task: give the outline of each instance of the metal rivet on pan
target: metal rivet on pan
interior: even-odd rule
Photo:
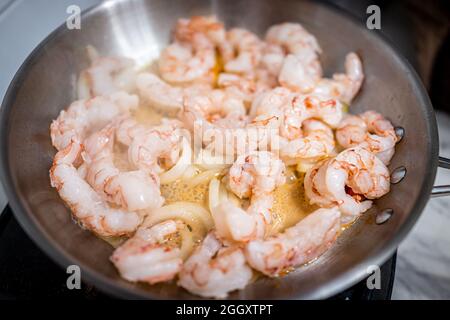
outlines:
[[[403,138],[405,134],[405,129],[402,127],[395,127],[395,132],[398,139],[397,143],[398,142],[400,142]]]
[[[406,175],[407,171],[405,167],[403,166],[396,168],[391,174],[391,182],[392,184],[396,184],[400,182]]]
[[[389,208],[378,213],[376,217],[376,224],[380,225],[388,221],[392,216],[394,212],[393,209]]]

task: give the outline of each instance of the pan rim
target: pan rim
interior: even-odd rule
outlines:
[[[16,190],[16,185],[9,169],[8,148],[9,124],[8,119],[19,88],[29,66],[43,52],[43,48],[56,37],[66,31],[65,23],[63,23],[38,44],[28,56],[15,74],[7,90],[0,109],[0,128],[3,128],[3,133],[0,138],[0,177],[11,208],[20,225],[38,246],[54,261],[63,268],[73,264],[79,265],[87,282],[93,284],[105,293],[122,298],[145,299],[161,299],[159,297],[139,288],[127,288],[99,272],[83,264],[53,241],[43,227],[33,218],[32,211],[21,198]],[[430,99],[417,73],[407,60],[402,56],[391,42],[379,31],[373,30],[374,38],[380,41],[388,50],[391,54],[409,74],[409,79],[426,117],[428,140],[428,153],[430,162],[423,174],[427,177],[422,185],[414,206],[408,217],[387,245],[331,280],[326,285],[302,294],[298,294],[286,297],[277,297],[277,299],[320,299],[329,297],[343,290],[360,281],[367,276],[365,266],[383,263],[391,256],[401,242],[411,230],[419,217],[428,201],[437,170],[439,141],[436,121]],[[358,28],[360,27],[354,16],[332,4],[319,2],[314,4],[343,16]],[[82,11],[82,18],[86,19],[111,5],[110,1],[106,1]],[[115,5],[128,0],[114,1]]]

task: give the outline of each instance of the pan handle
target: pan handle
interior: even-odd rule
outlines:
[[[450,195],[450,185],[442,185],[438,186],[434,186],[431,193],[431,197],[439,197],[446,196]],[[449,169],[450,169],[450,159],[442,157],[439,157],[438,166],[442,168]]]

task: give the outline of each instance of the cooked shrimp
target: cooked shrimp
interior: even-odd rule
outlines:
[[[263,238],[265,236],[267,227],[272,223],[272,215],[271,211],[273,204],[273,198],[271,194],[264,195],[252,196],[250,204],[246,210],[239,207],[231,201],[227,200],[222,202],[211,210],[218,236],[225,241],[232,241],[247,242],[253,239]]]
[[[53,121],[50,127],[52,142],[56,149],[60,150],[64,148],[74,139],[81,142],[84,140],[88,133],[101,128],[107,125],[111,121],[120,115],[128,114],[132,110],[138,107],[138,97],[134,95],[130,95],[124,92],[118,92],[106,97],[101,96],[86,100],[79,100],[72,103],[67,110],[61,111],[57,119]]]
[[[170,237],[177,233],[179,229],[185,227],[182,222],[172,220],[168,220],[147,228],[139,228],[133,237],[116,249],[110,259],[118,269],[122,277],[129,281],[135,282],[137,281],[146,282],[150,284],[166,281],[173,279],[181,269],[183,260],[179,248],[170,243]]]
[[[273,153],[265,151],[257,151],[246,155],[242,155],[238,158],[230,169],[229,174],[229,189],[240,198],[248,198],[254,195],[270,194],[277,186],[282,185],[285,181],[284,171],[285,169],[284,163],[279,159]]]
[[[291,91],[286,88],[281,87],[277,87],[267,92],[260,93],[255,97],[253,101],[249,112],[251,117],[257,117],[255,116],[274,114],[278,113],[280,109],[289,104],[292,103],[292,99],[293,95]]]
[[[279,120],[280,127],[280,136],[289,140],[293,140],[301,137],[301,127],[304,120],[312,118],[320,119],[328,125],[333,128],[337,126],[343,117],[343,106],[339,101],[332,99],[326,99],[322,97],[309,95],[306,96],[291,92],[288,88],[278,87],[274,89],[256,96],[251,106],[250,115],[255,116],[259,122],[265,119],[270,119],[274,117]]]
[[[151,106],[167,113],[173,114],[177,112],[182,108],[183,94],[183,88],[172,86],[162,80],[156,75],[149,73],[143,73],[138,76],[136,82],[137,88],[141,97]]]
[[[83,226],[92,231],[102,236],[117,236],[130,234],[135,231],[142,221],[141,217],[138,213],[112,208],[103,200],[79,174],[73,164],[80,154],[82,150],[82,145],[73,139],[65,148],[60,150],[55,156],[50,172],[51,185],[56,188],[60,196],[71,209],[72,213]]]
[[[276,85],[276,80],[269,74],[267,70],[259,68],[261,69],[256,69],[254,74],[240,74],[226,73],[224,72],[220,73],[217,79],[217,84],[219,88],[223,88],[229,96],[234,96],[242,100],[245,102],[246,106],[251,104],[255,96],[271,89]]]
[[[192,130],[194,129],[194,122],[199,121],[203,123],[201,124],[207,127],[209,123],[215,126],[213,127],[233,128],[242,127],[246,124],[246,110],[243,100],[233,95],[228,94],[226,91],[216,89],[205,93],[203,95],[193,94],[186,94],[183,103],[183,109],[180,116],[186,127]]]
[[[278,185],[282,185],[285,181],[285,177],[284,173],[285,169],[284,163],[271,152],[263,151],[256,151],[245,155],[239,156],[230,169],[228,179],[229,189],[240,198],[251,198],[250,205],[246,210],[236,207],[230,202],[225,202],[212,209],[213,218],[216,224],[217,232],[220,237],[228,240],[241,241],[248,241],[255,238],[259,238],[265,235],[266,228],[271,222],[271,210],[273,203],[272,193]]]
[[[280,85],[288,88],[294,91],[302,93],[311,93],[322,76],[320,63],[317,56],[314,52],[306,52],[301,55],[288,54],[283,62],[278,79]]]
[[[219,22],[215,16],[194,16],[189,19],[179,19],[177,22],[174,34],[176,40],[180,42],[195,43],[199,42],[200,37],[202,42],[206,39],[219,48],[219,50],[226,50],[226,52],[221,52],[226,58],[232,53],[228,50],[232,49],[223,45],[226,43],[226,32],[223,23]]]
[[[146,209],[154,209],[159,207],[163,204],[164,200],[160,193],[158,176],[153,173],[148,173],[138,170],[125,172],[121,172],[114,164],[114,155],[113,151],[114,137],[115,130],[114,126],[108,126],[87,138],[84,143],[86,152],[84,158],[87,167],[85,179],[92,187],[108,201],[125,209],[130,211]]]
[[[298,132],[299,126],[305,119],[312,118],[320,119],[328,125],[334,128],[339,124],[343,116],[343,105],[338,100],[317,95],[303,95],[295,93],[286,88],[278,87],[269,91],[256,96],[251,106],[250,115],[256,116],[261,115],[271,116],[275,115],[280,116],[285,118],[284,123],[287,125],[286,132],[292,131],[289,126],[293,127],[294,132]]]
[[[334,74],[332,79],[323,78],[318,82],[313,91],[314,94],[318,94],[323,96],[335,98],[345,103],[349,104],[360,90],[364,77],[362,63],[358,55],[352,52],[352,53],[347,54],[345,61],[345,74]]]
[[[296,267],[307,263],[317,258],[330,248],[336,239],[340,230],[340,213],[337,207],[327,209],[319,209],[310,214],[294,226],[289,228],[282,233],[267,239],[257,239],[249,242],[246,246],[245,253],[248,263],[255,269],[271,277],[277,276],[293,267]]]
[[[262,41],[253,33],[247,30],[240,28],[234,28],[227,32],[226,39],[227,37],[227,43],[231,46],[232,50],[236,55],[230,59],[225,59],[224,71],[232,73],[252,73],[255,67],[259,65],[261,59],[263,46]]]
[[[118,91],[126,91],[131,92],[134,88],[134,79],[136,75],[134,68],[134,61],[131,59],[123,57],[95,57],[92,61],[91,66],[80,74],[78,85],[78,94],[80,99],[86,98],[91,98],[97,96],[108,95]]]
[[[149,173],[160,173],[174,165],[179,158],[183,133],[180,127],[180,122],[176,120],[166,120],[160,125],[144,131],[140,134],[137,134],[132,140],[128,150],[128,160],[139,169]]]
[[[395,152],[395,146],[398,140],[394,128],[391,123],[380,114],[374,111],[367,111],[358,116],[354,115],[348,115],[339,125],[336,131],[336,137],[340,145],[346,148],[356,146],[360,146],[365,148],[375,154],[382,160],[384,164],[388,165]]]
[[[304,181],[305,193],[311,204],[316,204],[322,207],[328,208],[338,205],[342,213],[342,223],[350,223],[362,213],[371,208],[372,202],[359,195],[348,193],[345,187],[348,179],[348,173],[343,169],[339,167],[339,164],[335,164],[331,158],[318,164],[307,170]]]
[[[343,104],[339,100],[318,95],[308,95],[302,98],[302,103],[305,107],[310,118],[315,118],[321,120],[334,129],[338,126],[344,115],[343,108]]]
[[[270,27],[266,35],[266,41],[269,43],[282,46],[288,54],[283,61],[279,74],[279,81],[281,85],[295,91],[303,93],[307,93],[311,91],[322,76],[322,70],[319,58],[319,53],[321,53],[321,49],[313,35],[312,35],[299,24],[293,23],[284,23]]]
[[[216,54],[214,46],[208,41],[203,41],[203,43],[198,44],[174,42],[162,51],[159,61],[159,70],[160,74],[164,80],[170,83],[180,85],[188,85],[194,83],[212,83],[214,80],[214,76],[213,69],[216,64]]]
[[[347,148],[355,146],[360,144],[366,140],[368,133],[367,125],[361,117],[357,115],[347,114],[342,120],[339,124],[336,129],[336,138],[338,142],[342,147]]]
[[[229,95],[239,98],[249,104],[252,100],[254,95],[257,90],[257,84],[254,78],[250,76],[244,76],[236,74],[228,73],[220,73],[217,80],[217,84],[219,88],[224,88]]]
[[[280,135],[286,138],[293,139],[299,136],[302,122],[309,117],[306,109],[298,95],[283,87],[277,87],[277,88],[261,94],[256,97],[253,101],[250,112],[250,115],[255,116],[255,120],[261,123],[264,119],[269,120],[275,118],[277,119],[280,126]]]
[[[366,211],[371,207],[372,203],[369,199],[377,199],[389,192],[390,186],[390,176],[387,167],[374,155],[370,152],[360,147],[354,147],[343,151],[334,158],[325,161],[308,170],[306,174],[304,183],[305,187],[305,192],[311,203],[326,207],[338,205],[343,214],[343,223],[352,221],[360,214]]]
[[[148,129],[143,125],[139,123],[134,119],[128,116],[126,116],[121,119],[118,119],[116,126],[116,137],[118,141],[126,146],[130,145],[135,137],[139,135],[144,134]]]
[[[283,47],[288,53],[296,54],[301,53],[305,51],[313,51],[317,53],[321,53],[321,49],[315,37],[311,34],[301,25],[297,23],[283,23],[274,25],[269,28],[266,34],[265,40],[269,43],[279,45]]]
[[[261,64],[263,68],[269,72],[269,74],[277,78],[278,78],[280,71],[283,65],[283,62],[286,56],[285,51],[281,45],[274,44],[270,43],[265,43],[262,51]]]
[[[250,281],[252,277],[252,270],[247,264],[242,249],[236,246],[226,247],[217,239],[213,232],[210,232],[203,241],[202,243],[185,262],[179,276],[178,284],[189,291],[204,297],[225,298],[229,292],[244,288]]]
[[[281,155],[282,158],[295,159],[306,159],[310,160],[319,159],[330,155],[333,151],[335,146],[334,137],[332,129],[322,122],[314,119],[308,119],[302,122],[302,137],[291,140],[282,140]]]
[[[347,184],[355,194],[359,194],[369,199],[377,199],[388,193],[390,189],[390,176],[388,168],[372,153],[360,148],[356,147],[345,150],[346,151],[340,153],[336,158],[342,168],[344,168],[348,171],[349,177]]]
[[[256,93],[267,91],[274,88],[278,86],[278,80],[276,76],[272,74],[269,70],[261,66],[256,69],[254,74],[256,85]]]

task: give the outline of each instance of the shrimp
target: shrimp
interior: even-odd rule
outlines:
[[[344,115],[343,109],[343,105],[340,101],[336,99],[318,95],[307,95],[300,98],[302,100],[302,104],[306,109],[308,114],[308,118],[313,118],[321,120],[325,123],[332,128],[336,128],[341,121]]]
[[[145,132],[149,129],[143,125],[139,123],[134,119],[128,116],[127,116],[117,120],[116,131],[116,137],[119,142],[126,146],[130,145],[135,137],[139,135],[145,134]]]
[[[285,52],[281,45],[270,43],[265,43],[262,52],[261,63],[261,67],[266,70],[267,70],[270,75],[278,78],[280,72],[283,65],[283,62],[286,56]]]
[[[85,150],[84,159],[87,164],[87,169],[85,179],[92,187],[108,201],[125,209],[130,211],[146,209],[154,209],[159,207],[163,204],[164,200],[160,193],[159,186],[159,179],[157,175],[152,173],[149,174],[140,170],[121,172],[114,164],[114,155],[113,150],[115,126],[108,126],[103,129],[95,133],[85,140]]]
[[[135,136],[132,140],[128,150],[128,160],[139,169],[145,172],[154,173],[158,174],[169,168],[175,164],[179,158],[181,147],[181,141],[184,133],[182,131],[180,127],[180,122],[176,120],[164,120],[161,125],[143,131]]]
[[[170,243],[170,237],[176,234],[180,228],[185,227],[181,221],[168,220],[147,228],[139,228],[133,237],[116,249],[110,259],[119,271],[122,277],[129,281],[135,282],[140,281],[152,284],[173,279],[181,269],[183,262],[180,249]]]
[[[58,150],[65,148],[72,140],[83,141],[88,134],[93,131],[101,128],[105,126],[119,115],[126,115],[132,110],[138,107],[139,100],[137,96],[128,94],[124,92],[120,92],[107,96],[101,96],[86,100],[79,100],[72,103],[67,110],[61,111],[57,119],[53,121],[50,127],[51,138],[53,146]]]
[[[235,55],[232,59],[225,59],[225,63],[224,68],[225,72],[244,74],[252,73],[255,67],[259,65],[262,54],[263,45],[260,39],[253,33],[247,30],[240,28],[234,28],[227,32],[227,42],[231,47]]]
[[[156,75],[149,73],[143,73],[137,76],[136,85],[140,96],[151,106],[167,113],[173,114],[178,112],[182,109],[183,95],[183,88],[172,86],[162,80]]]
[[[185,19],[178,20],[175,32],[175,42],[170,45],[163,50],[159,60],[159,70],[163,79],[169,83],[181,85],[188,85],[194,83],[202,83],[213,84],[215,77],[213,70],[217,63],[216,54],[216,46],[222,47],[225,40],[225,31],[223,25],[216,20],[215,17],[194,17],[189,20]]]
[[[347,148],[355,146],[360,144],[366,140],[368,134],[368,130],[367,125],[363,119],[360,116],[348,114],[342,120],[339,124],[336,129],[336,138],[338,142],[342,147]]]
[[[215,235],[212,230],[205,238],[202,243],[185,262],[179,276],[178,285],[195,294],[205,297],[224,298],[232,291],[244,288],[250,281],[252,277],[252,269],[247,265],[242,248],[235,246],[225,247]]]
[[[263,238],[266,233],[266,229],[272,222],[271,210],[273,205],[273,196],[269,194],[267,195],[252,196],[250,204],[246,210],[239,207],[231,201],[229,200],[222,201],[218,206],[214,207],[211,211],[217,231],[217,235],[226,242],[232,242],[236,241],[241,242],[247,242],[253,239]]]
[[[277,186],[284,184],[285,180],[284,171],[285,171],[285,167],[282,161],[276,157],[276,155],[267,151],[257,151],[246,155],[242,155],[238,158],[230,169],[229,174],[229,189],[240,198],[248,198],[254,195],[271,194]]]
[[[243,100],[230,94],[222,90],[217,89],[207,92],[203,95],[191,94],[184,95],[183,108],[180,117],[188,129],[194,130],[194,123],[200,121],[202,125],[214,125],[214,127],[230,128],[237,127],[243,127],[246,122],[246,110]]]
[[[209,41],[216,46],[218,46],[220,50],[224,50],[223,54],[226,58],[231,54],[229,46],[223,46],[226,42],[226,33],[224,25],[220,22],[219,22],[215,16],[194,16],[189,19],[179,19],[177,22],[174,34],[176,40],[180,42],[195,43],[200,41],[199,38],[203,41]]]
[[[312,118],[320,119],[332,128],[336,127],[342,119],[343,115],[343,106],[339,101],[332,99],[327,99],[319,96],[303,95],[292,92],[288,88],[278,87],[270,91],[261,94],[254,98],[250,111],[250,116],[257,116],[261,121],[261,116],[266,118],[277,117],[280,121],[280,135],[285,138],[292,140],[299,137],[301,132],[301,126],[304,120]]]
[[[358,116],[354,115],[347,116],[339,125],[336,131],[336,137],[340,145],[346,148],[356,146],[360,146],[365,148],[375,154],[382,160],[384,164],[388,165],[395,152],[395,146],[398,140],[394,128],[391,123],[380,114],[374,111],[367,111]]]
[[[216,55],[214,46],[207,42],[201,45],[197,45],[195,46],[189,43],[181,43],[175,42],[164,49],[161,54],[159,61],[159,71],[162,78],[169,83],[179,85],[188,85],[194,83],[212,83],[214,79],[213,69],[216,63]]]
[[[271,222],[271,210],[273,203],[273,199],[272,192],[280,185],[284,184],[285,180],[284,172],[285,168],[284,163],[271,152],[263,151],[257,151],[239,156],[230,169],[228,179],[228,186],[232,192],[240,198],[251,198],[250,205],[246,210],[236,207],[230,202],[224,202],[212,209],[212,213],[216,226],[218,236],[224,239],[238,241],[248,241],[255,238],[259,238],[265,235],[266,228]]]
[[[257,84],[254,78],[250,76],[244,76],[236,74],[228,73],[222,73],[219,74],[217,81],[218,88],[224,88],[227,94],[234,96],[244,101],[245,103],[250,104],[257,89]]]
[[[301,128],[302,122],[309,117],[304,106],[300,103],[301,101],[296,94],[285,88],[281,87],[278,87],[270,91],[261,94],[254,98],[250,111],[250,115],[256,117],[253,119],[261,123],[261,121],[276,118],[279,125],[280,135],[287,138],[291,139],[298,137],[298,133]]]
[[[131,59],[123,57],[98,57],[96,53],[92,58],[91,66],[87,69],[81,72],[78,82],[78,92],[79,98],[91,98],[97,96],[109,95],[118,91],[126,91],[131,92],[134,88],[134,79],[136,75],[134,68],[134,61]]]
[[[256,93],[267,91],[274,88],[278,86],[278,81],[276,76],[272,74],[269,70],[261,66],[257,68],[256,67],[254,75],[256,86]]]
[[[281,156],[290,159],[306,159],[310,160],[319,159],[330,155],[333,151],[335,146],[334,137],[332,129],[322,122],[314,119],[308,119],[302,122],[302,128],[303,136],[299,138],[291,140],[282,140]]]
[[[82,151],[82,146],[78,141],[72,140],[67,146],[59,151],[55,156],[50,172],[50,178],[52,187],[56,188],[60,196],[70,208],[72,213],[83,226],[101,236],[118,236],[131,234],[142,223],[142,218],[138,213],[112,208],[103,200],[79,174],[77,170],[73,164]]]
[[[335,157],[318,164],[307,171],[304,182],[305,192],[311,203],[324,207],[329,207],[338,205],[343,215],[343,223],[347,223],[353,220],[360,214],[366,211],[371,207],[372,203],[369,199],[377,199],[389,192],[390,186],[390,178],[389,171],[385,165],[372,153],[360,147],[353,147],[345,150]]]
[[[265,37],[266,42],[277,45],[282,46],[288,53],[297,54],[301,53],[305,51],[312,51],[317,53],[321,53],[321,49],[315,37],[311,34],[301,25],[297,23],[282,23],[275,25],[271,26],[268,30]]]
[[[217,80],[217,84],[219,88],[224,88],[227,94],[242,99],[247,105],[251,105],[254,97],[260,93],[265,92],[271,89],[276,85],[276,80],[264,69],[260,68],[255,70],[254,75],[246,74],[242,75],[224,72],[220,73]]]
[[[327,209],[321,208],[308,215],[294,226],[289,228],[282,233],[267,239],[258,239],[250,241],[245,248],[245,255],[250,266],[259,271],[271,277],[275,277],[290,269],[307,263],[315,259],[321,255],[332,246],[336,239],[340,230],[340,213],[337,207]]]
[[[347,54],[345,61],[345,74],[334,74],[332,79],[322,78],[315,87],[312,93],[337,99],[349,105],[360,89],[364,78],[362,63],[358,55],[354,52]]]
[[[281,85],[293,90],[303,93],[311,92],[322,76],[322,68],[319,60],[319,56],[321,49],[315,37],[311,34],[299,24],[295,23],[282,23],[271,27],[267,32],[266,37],[266,42],[280,46],[289,54],[284,59],[280,69],[278,79]]]
[[[322,76],[321,66],[316,53],[312,51],[307,51],[301,54],[294,55],[292,54],[287,55],[283,62],[278,79],[280,85],[288,88],[294,91],[302,93],[309,93],[313,91]]]

